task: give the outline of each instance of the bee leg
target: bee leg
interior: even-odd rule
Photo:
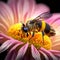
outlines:
[[[33,30],[32,37],[34,37],[35,32]]]
[[[26,33],[26,34],[28,38],[28,33]]]
[[[42,31],[42,33],[43,43],[44,45],[44,31]]]
[[[35,32],[33,30],[31,38],[29,40],[33,37],[34,37]]]

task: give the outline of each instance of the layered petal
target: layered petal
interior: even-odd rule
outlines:
[[[9,0],[8,3],[11,8],[12,8],[14,15],[15,19],[15,23],[23,21],[21,22],[23,22],[27,19],[27,15],[29,18],[31,14],[34,7],[34,0]]]
[[[31,18],[34,18],[44,12],[46,12],[50,11],[48,7],[47,6],[43,4],[39,4],[37,5],[34,0],[9,0],[8,3],[11,8],[12,8],[14,15],[15,19],[14,19],[16,24],[16,22],[23,22],[24,22],[24,23]]]
[[[26,44],[20,48],[17,55],[16,60],[22,60],[27,50],[29,44],[28,43]]]
[[[49,51],[52,53],[57,57],[58,57],[59,60],[60,58],[60,51],[52,50]]]
[[[1,23],[7,27],[5,28],[9,28],[13,23],[14,25],[14,18],[13,13],[10,7],[4,3],[2,2],[0,2],[0,23]]]
[[[31,50],[32,56],[34,59],[35,60],[41,60],[41,58],[39,53],[37,49],[32,45],[31,46]]]
[[[6,57],[5,60],[10,60],[8,59],[12,60],[16,60],[15,59],[17,55],[17,50],[18,46],[22,45],[24,43],[19,43],[17,44],[11,48]],[[12,55],[12,53],[13,53],[13,54]]]
[[[4,18],[6,22],[10,25],[14,24],[14,18],[13,13],[10,7],[4,3],[2,2],[0,2],[0,15]]]
[[[40,15],[45,12],[50,12],[50,10],[48,6],[44,4],[40,3],[42,4],[37,4],[35,7],[34,11],[32,15],[32,18],[34,18],[38,16],[39,15]]]
[[[17,10],[17,4],[18,0],[8,0],[8,4],[11,8],[13,12],[14,18],[14,23],[17,23],[18,22],[18,18],[16,17],[18,17]]]
[[[9,40],[13,39],[12,38],[2,33],[0,33],[0,44],[1,44],[6,41]]]
[[[54,60],[58,60],[58,58],[53,54],[49,51],[43,48],[40,48],[40,50],[44,52],[49,58],[49,59]]]
[[[5,33],[6,35],[7,29],[7,28],[4,24],[0,23],[0,33]]]
[[[12,40],[8,40],[2,44],[0,48],[0,53],[4,52],[6,50],[18,42],[16,41]]]
[[[60,13],[54,13],[51,18],[47,19],[46,22],[51,25],[54,29],[56,33],[56,35],[52,37],[51,36],[52,44],[52,49],[59,50],[60,50],[59,45],[60,47],[60,42],[59,44],[60,40]]]
[[[23,19],[21,20],[25,23],[27,19],[31,18],[32,14],[32,12],[33,12],[35,8],[35,4],[34,0],[21,0],[23,1],[19,0],[17,8],[18,10],[18,15],[19,13],[18,17],[18,19],[20,15],[20,19],[18,20]],[[21,5],[22,8],[20,8]],[[22,2],[23,2],[23,3],[22,4]]]
[[[43,51],[39,50],[40,54],[42,54],[43,55],[43,57],[41,57],[44,60],[44,58],[45,58],[45,60],[49,60],[49,57]],[[43,57],[45,57],[43,58]]]
[[[53,25],[53,23],[55,23],[59,18],[60,20],[60,13],[53,13],[51,17],[50,18],[46,20],[46,22]]]

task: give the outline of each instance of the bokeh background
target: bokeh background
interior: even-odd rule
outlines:
[[[49,6],[51,10],[51,14],[52,13],[60,12],[60,0],[35,0],[37,4],[42,3],[43,3]],[[5,2],[6,4],[7,0],[0,0],[1,1]]]

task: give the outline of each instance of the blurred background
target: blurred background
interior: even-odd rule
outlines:
[[[35,0],[37,4],[43,3],[49,6],[51,10],[51,14],[52,13],[60,12],[60,1],[58,0]],[[0,1],[7,2],[7,0],[0,0]]]

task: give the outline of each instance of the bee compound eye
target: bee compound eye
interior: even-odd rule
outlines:
[[[28,32],[28,28],[26,27],[24,27],[23,30],[24,32]]]

